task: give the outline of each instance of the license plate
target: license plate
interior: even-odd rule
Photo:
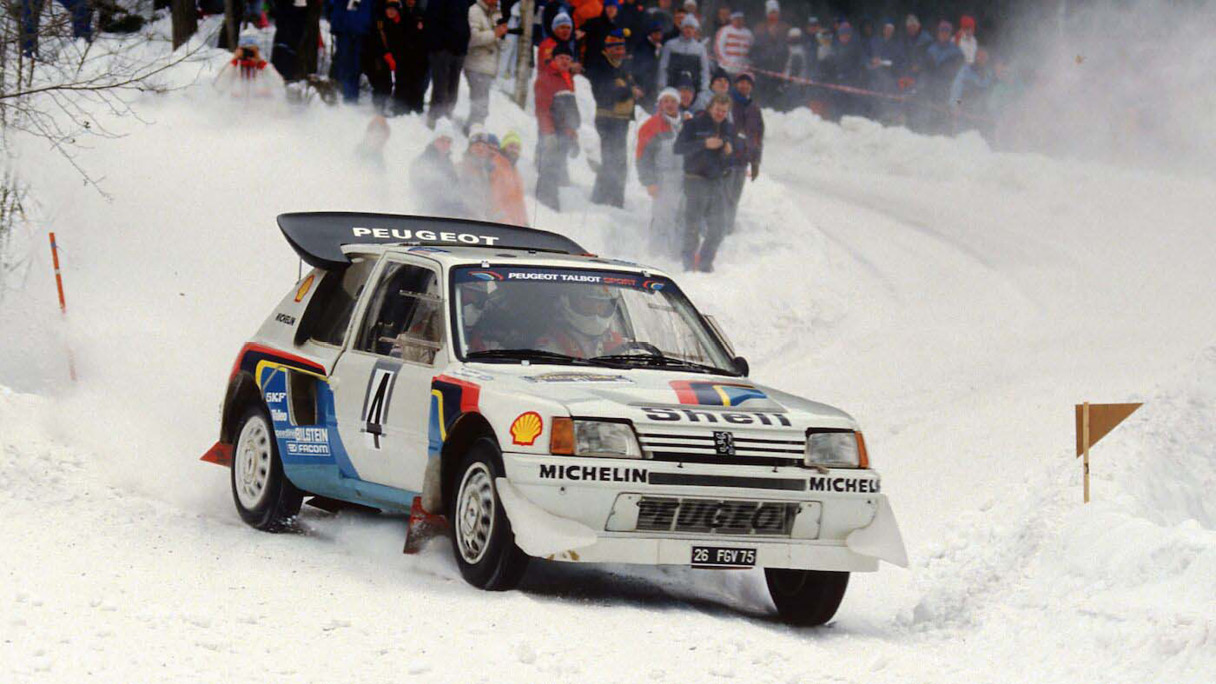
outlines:
[[[754,567],[756,558],[756,550],[745,548],[694,546],[691,552],[691,563],[692,567],[713,568],[749,568]]]

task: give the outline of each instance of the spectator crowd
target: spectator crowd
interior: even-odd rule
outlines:
[[[807,107],[823,117],[863,116],[928,132],[951,132],[966,128],[988,129],[992,120],[990,106],[1016,88],[1006,62],[990,57],[972,16],[934,17],[927,24],[915,14],[880,19],[804,16],[798,21],[775,0],[766,0],[759,18],[720,0],[709,11],[690,0],[594,0],[536,0],[531,36],[534,106],[538,142],[534,151],[536,201],[560,212],[562,188],[571,184],[568,162],[580,153],[579,130],[588,118],[598,134],[600,152],[591,202],[623,208],[630,164],[651,199],[651,248],[681,261],[686,269],[711,271],[721,242],[734,230],[739,203],[748,181],[758,178],[764,143],[763,108],[784,111]],[[431,212],[526,224],[525,186],[516,167],[523,146],[514,132],[499,139],[485,128],[491,122],[490,93],[496,82],[515,77],[524,35],[519,0],[323,0],[330,34],[330,76],[345,102],[356,102],[367,90],[382,115],[423,114],[436,136],[411,169],[411,181]],[[270,65],[289,82],[303,78],[300,52],[314,47],[302,42],[309,0],[276,0],[271,11],[276,25]],[[575,78],[588,80],[595,110],[581,112],[575,96]],[[453,115],[460,80],[467,82],[469,115],[458,123]],[[459,163],[452,158],[458,128],[470,142]],[[246,16],[267,23],[259,1]],[[629,150],[629,131],[638,117],[636,145]],[[233,65],[251,53],[239,46]]]

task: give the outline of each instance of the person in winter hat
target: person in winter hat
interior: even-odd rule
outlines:
[[[672,8],[672,0],[657,0],[656,4],[646,10],[646,16],[651,26],[657,23],[665,39],[667,35],[678,29],[675,23]]]
[[[917,78],[923,69],[926,58],[926,51],[934,40],[927,31],[923,30],[920,20],[915,14],[908,14],[905,20],[905,31],[903,36],[904,50],[906,58],[905,68],[902,75],[913,78]]]
[[[550,35],[542,41],[538,47],[537,59],[538,65],[542,67],[551,59],[554,48],[559,45],[567,45],[573,60],[570,71],[574,74],[581,73],[582,69],[577,60],[577,42],[575,38],[573,21],[567,13],[559,12],[555,16],[552,22]]]
[[[500,42],[509,29],[502,20],[498,8],[498,0],[477,0],[468,8],[468,20],[470,32],[468,52],[463,65],[470,92],[470,111],[467,126],[484,123],[489,113],[489,92],[495,78],[498,66]]]
[[[641,0],[621,0],[616,25],[622,29],[626,38],[627,50],[630,54],[646,39],[645,31],[650,22],[645,13]]]
[[[959,70],[952,84],[949,99],[949,106],[953,119],[955,133],[971,128],[974,117],[987,115],[987,96],[993,84],[993,72],[989,65],[988,52],[982,48],[978,48],[974,62],[970,64],[964,64]]]
[[[601,14],[583,23],[582,27],[583,63],[588,70],[598,67],[605,59],[604,55],[605,41],[609,34],[618,29],[617,19],[619,14],[620,0],[604,0]]]
[[[709,89],[701,92],[693,106],[694,112],[700,112],[707,108],[714,95],[723,94],[729,94],[731,86],[731,76],[724,70],[720,68],[715,68],[711,74],[710,85]]]
[[[358,101],[360,81],[364,51],[364,43],[372,27],[374,3],[370,0],[326,0],[325,9],[335,47],[334,58],[335,79],[339,82],[344,100],[350,104]]]
[[[948,104],[949,91],[958,72],[964,61],[964,56],[952,39],[953,26],[949,22],[944,20],[939,23],[936,34],[936,40],[926,49],[926,58],[917,92],[917,99],[925,105],[913,108],[911,114],[913,127],[918,130],[933,132],[946,132],[949,128],[949,121],[940,111]]]
[[[751,65],[758,70],[781,73],[788,59],[788,34],[790,26],[781,19],[781,9],[777,0],[768,0],[765,4],[765,19],[753,29],[754,39],[750,57]],[[760,73],[758,78],[756,98],[767,106],[773,104],[778,99],[780,80]]]
[[[807,55],[806,47],[802,31],[798,28],[794,27],[789,30],[787,41],[788,45],[788,55],[785,67],[782,73],[786,78],[779,86],[778,90],[780,94],[776,107],[782,111],[789,111],[808,104],[810,99],[806,85],[792,79],[803,79],[811,77],[812,67],[811,59]]]
[[[477,218],[514,225],[527,225],[527,218],[523,200],[523,184],[516,170],[507,158],[503,156],[494,137],[483,130],[479,123],[470,127],[469,146],[462,160],[460,168],[460,187]]]
[[[578,151],[578,129],[581,125],[572,78],[573,53],[566,43],[555,45],[549,60],[541,66],[534,87],[534,99],[538,130],[537,175],[536,193],[538,201],[556,211],[560,211],[559,188],[568,183],[567,158]]]
[[[433,127],[436,120],[443,117],[450,117],[457,100],[458,83],[470,42],[469,6],[465,0],[427,0],[424,23],[431,79],[431,98],[428,113],[428,124]]]
[[[855,37],[852,27],[848,22],[843,22],[836,31],[836,43],[833,47],[830,63],[827,69],[829,82],[855,88],[866,87],[866,60],[859,41]],[[861,96],[846,92],[837,91],[832,94],[832,103],[833,115],[837,118],[847,115],[865,116],[869,114],[869,101]]]
[[[627,172],[627,136],[630,122],[633,118],[636,99],[641,93],[625,63],[626,52],[625,38],[619,29],[605,37],[604,60],[588,67],[588,74],[596,104],[595,125],[601,141],[601,164],[590,199],[594,203],[623,207]]]
[[[501,152],[510,162],[513,166],[517,166],[522,153],[522,140],[519,134],[514,131],[509,131],[502,139],[500,146]]]
[[[749,57],[754,40],[751,30],[746,27],[744,14],[740,11],[734,11],[729,14],[729,23],[719,29],[714,40],[714,52],[718,65],[733,77],[747,70],[750,65]]]
[[[960,19],[958,32],[954,35],[954,42],[959,48],[964,57],[964,61],[967,65],[973,63],[978,49],[978,42],[976,36],[976,22],[973,16],[967,15],[962,15]]]
[[[732,103],[729,95],[715,95],[709,108],[683,124],[673,150],[684,157],[684,195],[685,199],[684,232],[681,251],[685,269],[711,272],[718,248],[726,232],[725,181],[730,170],[734,130],[728,119]]]
[[[677,75],[686,72],[691,75],[695,87],[698,92],[709,87],[710,75],[709,56],[705,45],[698,40],[698,32],[700,25],[697,19],[687,13],[682,21],[680,36],[664,45],[660,58],[658,80],[657,86],[661,89],[675,83]]]
[[[676,89],[679,95],[679,110],[682,117],[686,120],[691,118],[696,110],[697,100],[697,92],[690,74],[684,73],[677,78],[676,85]]]
[[[373,97],[379,108],[389,114],[423,112],[427,70],[427,54],[425,48],[422,13],[417,10],[417,0],[387,0],[381,13],[377,18],[366,44],[365,70],[373,89]]]
[[[673,88],[665,88],[657,98],[657,111],[639,128],[636,155],[636,165],[638,178],[652,199],[652,214],[649,232],[651,250],[664,256],[677,258],[681,244],[681,209],[683,198],[683,157],[675,153],[674,145],[685,120],[680,111],[680,93]]]
[[[906,60],[904,43],[896,36],[894,22],[890,20],[884,20],[881,32],[871,41],[869,69],[869,89],[891,95],[899,92],[898,80],[904,69]],[[885,99],[874,103],[874,110],[883,121],[895,121],[900,115],[899,103]]]
[[[648,28],[647,33],[643,40],[634,50],[629,61],[630,69],[636,83],[642,92],[639,103],[647,113],[653,113],[655,109],[660,57],[663,47],[663,34],[662,27],[658,22],[654,22]]]
[[[730,170],[725,181],[725,228],[728,233],[733,232],[738,208],[746,178],[755,181],[758,176],[763,149],[765,126],[760,106],[751,98],[754,82],[749,73],[739,74],[731,92],[732,106],[731,121],[735,134],[732,149]]]
[[[456,135],[454,126],[444,118],[435,126],[435,137],[420,156],[413,161],[410,168],[409,178],[414,197],[422,212],[429,215],[462,218],[467,217],[468,213],[459,191],[460,182],[456,167],[451,158],[451,149]]]

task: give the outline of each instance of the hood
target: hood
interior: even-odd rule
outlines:
[[[574,417],[628,418],[635,423],[710,423],[764,429],[804,430],[811,427],[856,429],[855,421],[842,410],[754,383],[747,378],[647,369],[622,369],[559,365],[471,364],[465,370],[484,376],[485,387],[511,394],[530,395],[565,406]]]

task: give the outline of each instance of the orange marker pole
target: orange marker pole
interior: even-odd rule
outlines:
[[[56,239],[54,232],[50,232],[49,236],[58,295],[59,303],[61,310],[61,314],[66,321],[66,304]],[[73,382],[77,381],[76,371],[74,365],[74,358],[69,346],[67,353],[70,377]]]

